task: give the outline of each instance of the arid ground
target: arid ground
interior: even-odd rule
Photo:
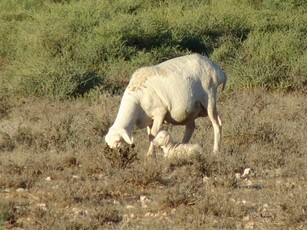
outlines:
[[[131,229],[196,229],[290,229],[307,229],[307,4],[306,0],[160,0],[0,0],[0,229],[36,230]],[[212,154],[213,144],[213,129],[208,118],[199,119],[191,141],[202,146],[202,153],[185,157],[168,159],[163,156],[161,149],[156,156],[145,156],[149,145],[146,130],[134,130],[134,145],[115,150],[109,149],[105,143],[104,137],[116,116],[121,97],[134,71],[141,67],[154,65],[172,58],[193,53],[204,54],[220,65],[228,76],[226,90],[218,94],[218,106],[223,124],[222,151],[217,155]],[[180,141],[184,131],[183,127],[165,127],[176,141]]]
[[[205,118],[197,120],[197,128],[190,142],[199,144],[204,148],[201,154],[179,159],[166,159],[160,154],[155,157],[145,156],[148,146],[146,130],[136,130],[134,134],[135,146],[128,146],[118,150],[112,150],[107,147],[103,138],[115,118],[119,104],[120,98],[103,95],[97,101],[81,100],[50,101],[42,99],[9,99],[0,101],[0,229],[307,229],[307,95],[298,93],[284,94],[256,90],[252,92],[220,92],[218,106],[223,124],[223,149],[220,155],[212,155],[213,132],[209,119]],[[165,127],[171,133],[178,142],[183,134],[183,127]]]

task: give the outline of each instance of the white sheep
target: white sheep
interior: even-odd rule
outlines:
[[[153,145],[162,148],[165,157],[183,157],[188,156],[194,153],[201,153],[202,151],[201,147],[197,144],[193,144],[183,143],[174,142],[170,134],[166,131],[162,130],[163,131],[159,131],[155,138],[153,140]]]
[[[220,148],[221,130],[221,122],[219,118],[216,106],[217,85],[223,84],[223,90],[227,79],[226,75],[219,65],[204,56],[197,54],[193,54],[180,57],[174,58],[154,66],[140,68],[134,72],[126,89],[122,98],[117,116],[113,124],[110,128],[105,138],[106,143],[112,148],[120,146],[123,141],[129,144],[133,144],[132,131],[135,125],[138,129],[147,127],[150,143],[148,154],[153,154],[153,145],[152,141],[160,129],[163,122],[173,125],[185,125],[185,131],[182,143],[188,143],[195,129],[195,118],[209,116],[213,126],[214,132],[214,153],[219,152]]]

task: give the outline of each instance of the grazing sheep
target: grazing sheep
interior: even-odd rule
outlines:
[[[182,143],[188,143],[192,135],[195,128],[195,118],[209,116],[213,126],[214,132],[214,153],[219,152],[220,148],[221,130],[221,122],[219,118],[216,106],[216,98],[218,85],[222,84],[224,89],[227,77],[219,65],[204,56],[197,54],[193,54],[180,57],[174,58],[154,66],[140,68],[134,72],[122,98],[117,116],[113,124],[110,128],[105,138],[106,143],[112,148],[120,146],[123,141],[129,144],[133,144],[132,131],[135,125],[138,129],[147,127],[150,143],[148,154],[153,154],[153,145],[152,141],[160,129],[163,122],[173,125],[185,125],[185,132],[183,138]]]
[[[201,153],[202,149],[201,148],[198,144],[189,144],[174,142],[170,134],[166,131],[162,130],[163,131],[159,131],[155,138],[153,140],[153,145],[156,146],[163,148],[164,156],[169,157],[183,157],[188,156],[194,153]]]

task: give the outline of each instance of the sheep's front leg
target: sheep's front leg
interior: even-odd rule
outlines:
[[[185,131],[184,136],[182,142],[183,143],[188,143],[190,140],[195,128],[195,122],[193,119],[193,121],[187,124],[185,128]]]
[[[147,153],[147,155],[151,155],[155,154],[153,143],[152,141],[159,131],[162,125],[164,119],[164,115],[159,115],[161,116],[156,116],[156,118],[154,118],[153,124],[151,128],[149,127],[147,127],[147,132],[148,132],[150,144],[149,149]]]

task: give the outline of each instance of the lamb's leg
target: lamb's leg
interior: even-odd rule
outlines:
[[[195,122],[193,119],[193,122],[188,123],[185,127],[185,131],[184,136],[182,142],[183,143],[188,143],[190,140],[195,128]]]
[[[153,142],[152,142],[155,136],[156,136],[160,129],[162,125],[164,119],[164,115],[159,115],[161,116],[156,116],[156,118],[154,118],[153,124],[151,128],[149,127],[147,127],[147,130],[149,137],[150,144],[149,149],[147,153],[147,155],[151,155],[155,154]]]
[[[207,112],[210,119],[211,120],[214,131],[214,146],[213,151],[215,154],[219,152],[220,151],[221,135],[221,121],[218,115],[216,104],[215,96],[211,96],[213,97],[209,97],[208,104]]]

